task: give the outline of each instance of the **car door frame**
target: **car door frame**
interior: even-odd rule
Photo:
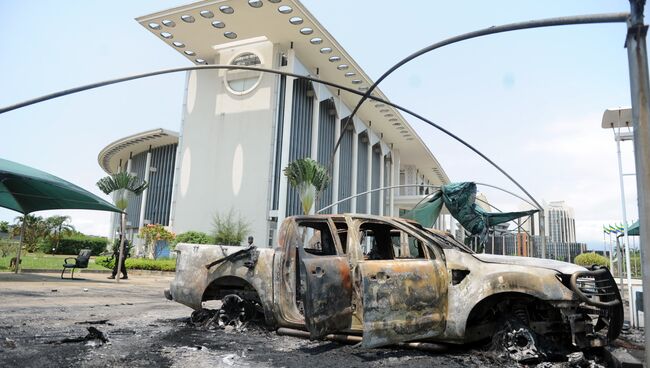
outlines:
[[[348,224],[349,232],[359,233],[362,224],[369,222],[378,222],[398,229],[416,238],[421,242],[426,258],[381,260],[365,260],[359,252],[352,252],[356,288],[362,304],[363,336],[362,346],[370,348],[417,340],[432,338],[443,334],[446,327],[448,288],[448,275],[443,253],[436,248],[436,244],[404,225],[396,221],[374,218],[370,219],[360,218]]]
[[[336,250],[337,255],[318,255],[307,252],[304,247],[305,238],[298,242],[299,265],[301,269],[301,273],[305,278],[306,287],[302,297],[304,312],[305,325],[310,334],[310,339],[322,339],[329,333],[349,329],[352,322],[352,280],[348,255],[343,252],[335,225],[331,218],[325,219],[314,219],[296,220],[297,224],[308,222],[326,222]]]

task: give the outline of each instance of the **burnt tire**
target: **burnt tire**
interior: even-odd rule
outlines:
[[[539,338],[535,332],[526,324],[516,318],[512,318],[504,321],[501,325],[502,327],[494,334],[492,342],[492,349],[497,352],[502,357],[511,359],[522,364],[528,364],[540,362],[545,356],[539,347]]]

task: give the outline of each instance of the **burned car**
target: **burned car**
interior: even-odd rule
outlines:
[[[222,300],[221,317],[223,323],[239,323],[259,309],[269,326],[306,330],[314,340],[333,333],[361,336],[363,347],[376,347],[416,341],[461,344],[493,338],[506,326],[505,343],[519,351],[534,347],[541,340],[554,345],[583,349],[602,346],[618,337],[623,323],[623,307],[617,286],[607,268],[587,269],[573,264],[543,259],[477,254],[446,234],[422,228],[419,224],[405,219],[355,214],[351,215],[321,215],[288,217],[282,224],[277,245],[272,249],[232,246],[179,244],[177,248],[176,276],[165,296],[197,310],[208,300]]]

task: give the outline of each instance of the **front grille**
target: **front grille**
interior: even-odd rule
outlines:
[[[606,267],[592,266],[589,270],[581,271],[574,273],[570,279],[569,286],[584,303],[583,311],[594,315],[596,323],[593,327],[593,331],[599,334],[603,338],[606,343],[613,341],[618,337],[621,331],[623,323],[623,306],[619,290],[612,275]],[[602,334],[606,331],[605,335]]]
[[[617,286],[613,278],[607,268],[598,268],[588,271],[581,271],[574,273],[571,277],[571,287],[582,300],[588,304],[599,307],[612,307],[621,303],[621,297]]]

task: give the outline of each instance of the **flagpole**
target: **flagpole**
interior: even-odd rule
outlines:
[[[613,276],[616,272],[616,268],[614,265],[614,248],[612,245],[612,234],[611,229],[609,233],[608,232],[609,238],[609,251],[611,262],[612,270],[612,274]]]
[[[608,251],[608,248],[606,238],[606,234],[609,234],[609,232],[606,228],[604,224],[603,226],[603,242],[604,248],[608,253],[609,255],[609,259],[610,263],[609,265],[610,271],[613,266],[613,259],[612,257],[611,246]]]

